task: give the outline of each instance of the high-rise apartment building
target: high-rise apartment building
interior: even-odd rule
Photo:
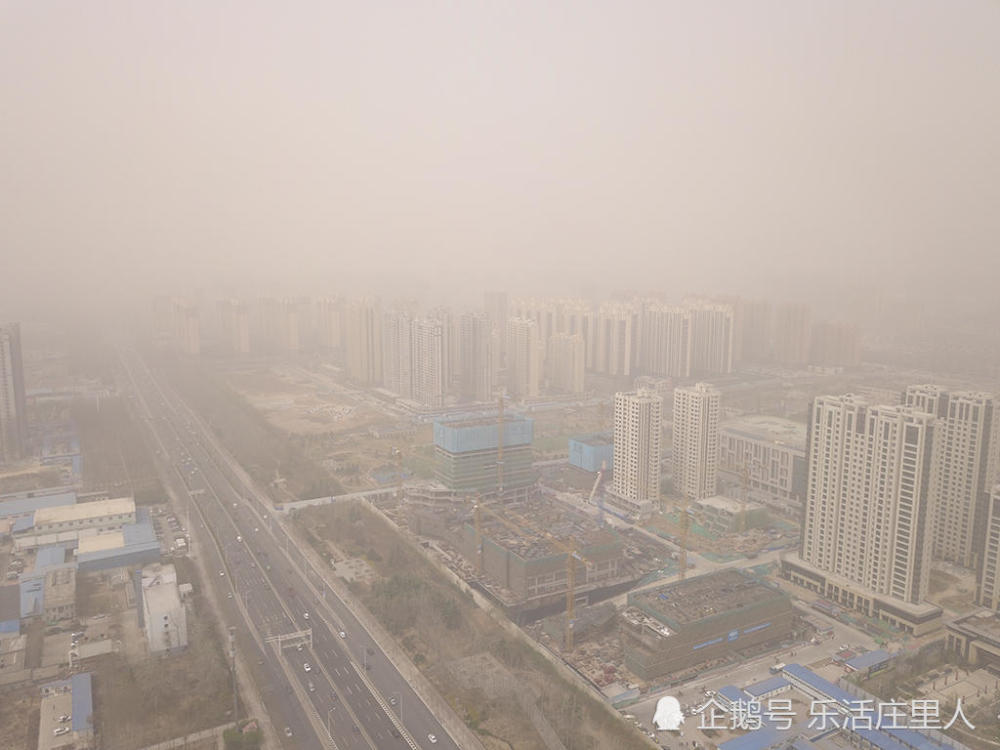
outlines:
[[[496,386],[496,340],[490,318],[484,313],[466,313],[461,316],[459,323],[459,355],[460,393],[464,399],[476,401],[492,400]]]
[[[771,347],[772,341],[773,311],[770,303],[763,300],[752,300],[740,299],[734,305],[734,360],[739,363],[757,363],[769,361],[772,355]]]
[[[773,321],[773,330],[772,351],[775,361],[787,365],[803,365],[809,362],[812,326],[810,308],[804,304],[784,304],[776,308]]]
[[[935,416],[907,406],[872,406],[852,395],[817,397],[810,415],[806,501],[801,557],[804,562],[856,585],[869,592],[913,605],[923,602],[927,592],[931,559],[933,514],[931,472],[935,434]]]
[[[377,303],[371,300],[362,300],[349,301],[345,306],[343,333],[347,371],[350,377],[360,384],[371,385],[382,383],[382,322]]]
[[[639,311],[633,306],[621,303],[602,304],[596,315],[594,330],[589,332],[590,340],[587,345],[593,347],[593,357],[588,356],[588,364],[595,372],[615,376],[629,376],[632,371],[633,358],[634,330]]]
[[[431,408],[440,408],[444,403],[447,356],[447,340],[445,334],[445,325],[440,319],[420,318],[413,321],[411,328],[412,376],[412,397],[414,401]]]
[[[644,372],[649,375],[683,378],[691,377],[691,312],[687,307],[671,306],[655,303],[646,307],[643,315],[642,338],[642,353],[640,364]]]
[[[11,462],[24,457],[27,446],[27,429],[23,358],[19,323],[0,324],[0,464]]]
[[[674,389],[673,398],[673,426],[672,459],[674,490],[688,499],[698,500],[716,495],[719,453],[719,425],[721,406],[721,394],[717,389],[706,383],[698,383],[693,386]]]
[[[201,354],[201,334],[199,310],[196,305],[185,299],[178,298],[174,300],[173,306],[174,322],[174,349],[179,353],[192,356]]]
[[[563,393],[574,394],[584,393],[585,349],[584,336],[577,334],[559,333],[553,335],[550,339],[548,356],[546,360],[549,377],[549,387],[553,390]]]
[[[653,503],[659,500],[662,420],[662,398],[654,392],[647,391],[620,392],[615,395],[613,465],[613,483],[610,501],[641,517],[648,516],[651,512]]]
[[[492,331],[495,361],[496,370],[502,370],[506,365],[506,338],[507,322],[510,316],[507,292],[495,291],[485,293],[484,297],[485,309]]]
[[[541,377],[541,346],[536,321],[524,318],[511,318],[507,324],[507,377],[509,390],[512,397],[521,399],[539,396]]]
[[[317,343],[320,350],[335,351],[342,351],[342,322],[343,312],[341,300],[332,298],[320,298],[317,303]]]
[[[978,573],[976,603],[981,606],[1000,611],[1000,484],[994,484],[989,494],[983,526],[983,556]]]
[[[222,299],[218,303],[223,348],[232,354],[246,354],[250,353],[249,316],[245,303],[236,299]]]
[[[411,338],[413,321],[407,313],[394,310],[383,312],[382,341],[382,368],[383,384],[386,389],[406,399],[412,398],[413,394],[412,363],[413,359]]]
[[[690,366],[692,375],[726,374],[731,373],[733,368],[733,350],[734,314],[732,305],[707,301],[696,301],[689,304],[690,317],[691,361]]]
[[[994,415],[994,396],[979,392],[950,391],[935,385],[915,385],[907,388],[904,394],[904,402],[907,406],[936,416],[933,462],[930,478],[930,489],[934,510],[933,521],[933,549],[935,557],[969,568],[978,567],[982,554],[984,522],[986,518],[991,483],[988,475]]]
[[[819,322],[813,325],[810,340],[810,355],[809,360],[811,364],[830,366],[855,366],[861,363],[861,352],[859,332],[855,326],[844,323],[832,322]]]

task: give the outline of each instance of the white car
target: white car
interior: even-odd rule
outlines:
[[[346,639],[346,632],[342,631],[339,632],[339,637],[343,639]]]
[[[428,739],[431,744],[436,744],[437,740],[436,735],[432,734],[428,734]]]
[[[305,620],[309,620],[309,616],[310,617],[308,612],[304,612],[306,613],[303,613],[303,617]]]
[[[225,576],[225,574],[224,570],[220,570],[219,573],[220,577],[223,576]]]
[[[308,663],[304,663],[303,667],[304,671],[308,673],[312,671],[312,666]]]
[[[54,736],[61,736],[69,733],[70,729],[67,727],[61,727],[53,730]]]

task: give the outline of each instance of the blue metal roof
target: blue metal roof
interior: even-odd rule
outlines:
[[[858,655],[846,661],[845,664],[852,669],[859,670],[879,665],[891,660],[894,656],[883,650],[876,650]]]
[[[846,708],[856,706],[859,699],[844,690],[799,664],[789,664],[784,667],[783,672],[788,675],[803,682],[833,700],[841,704]]]
[[[36,556],[34,570],[37,572],[42,572],[49,567],[58,566],[63,566],[66,562],[66,546],[54,544],[52,545],[46,545],[38,548]]]
[[[93,731],[93,705],[91,677],[91,673],[80,673],[71,676],[70,681],[72,691],[71,698],[71,724],[74,732]]]
[[[762,727],[739,737],[729,740],[718,745],[719,750],[767,750],[782,743],[783,739],[783,731],[773,727]]]
[[[19,516],[43,508],[55,507],[75,504],[77,497],[75,492],[70,491],[29,497],[17,495],[10,499],[0,499],[0,517]]]
[[[749,686],[744,689],[745,693],[754,698],[758,697],[789,686],[791,685],[784,677],[776,676],[764,680]]]
[[[123,524],[122,531],[125,547],[133,545],[142,545],[157,541],[154,527],[148,519],[132,524]]]
[[[41,615],[44,610],[44,575],[29,574],[20,578],[20,600],[21,618]]]
[[[34,526],[34,511],[25,516],[20,516],[14,519],[11,530],[14,534],[29,530]]]
[[[718,695],[734,703],[738,701],[749,701],[749,696],[744,691],[737,687],[732,685],[728,685],[718,689]]]

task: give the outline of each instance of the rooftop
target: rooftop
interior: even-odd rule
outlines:
[[[20,601],[20,588],[18,584],[0,586],[0,622],[15,620],[19,620],[21,616]]]
[[[720,432],[737,434],[743,437],[761,440],[765,440],[786,445],[804,452],[806,446],[807,426],[801,423],[777,417],[763,415],[748,415],[727,420],[720,425]]]
[[[739,501],[720,495],[716,495],[696,501],[698,505],[708,507],[735,515],[743,512],[743,504]],[[755,511],[764,508],[761,504],[751,501],[746,502],[746,511]]]
[[[123,531],[115,531],[96,534],[81,535],[77,549],[78,554],[84,554],[118,548],[125,546]]]
[[[846,666],[855,670],[861,670],[880,665],[891,660],[893,655],[883,650],[875,650],[853,657],[845,662]]]
[[[745,688],[744,691],[753,698],[757,698],[790,685],[786,679],[780,676],[775,676],[753,684]]]
[[[135,513],[135,504],[133,498],[116,498],[63,506],[42,508],[36,511],[34,521],[36,526],[43,526],[48,524],[87,520],[91,518]]]
[[[49,508],[63,506],[70,506],[76,503],[76,493],[72,491],[66,492],[56,492],[45,494],[39,494],[19,493],[0,497],[0,517],[21,516],[43,508]]]
[[[764,601],[784,599],[785,595],[736,570],[727,569],[629,594],[628,601],[630,605],[638,606],[675,628]]]
[[[609,433],[596,433],[592,434],[571,437],[570,440],[586,445],[594,447],[601,447],[613,445],[613,436]]]
[[[578,551],[585,554],[588,549],[606,545],[620,546],[621,542],[619,535],[610,529],[600,527],[596,521],[588,515],[573,510],[559,503],[537,498],[503,506],[483,506],[504,517],[507,523],[502,522],[488,512],[481,513],[481,525],[484,537],[524,559],[535,559],[565,554],[565,550],[560,546],[560,541],[572,539]]]

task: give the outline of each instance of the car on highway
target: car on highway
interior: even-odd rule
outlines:
[[[220,570],[219,573],[220,576],[225,576],[225,574],[224,570]]]
[[[437,742],[437,736],[432,733],[428,735],[428,741],[432,744],[436,744]]]
[[[284,734],[287,738],[291,738],[293,735],[292,731],[290,727],[286,726],[284,729]]]
[[[303,613],[303,617],[305,620],[309,620],[310,617],[308,612],[304,612],[306,613]]]
[[[308,673],[312,671],[312,666],[308,663],[304,663],[303,666],[304,671]]]
[[[395,706],[397,702],[397,699],[394,697],[390,697],[390,705]]]
[[[307,685],[310,692],[315,692],[315,687],[314,683],[310,680]]]
[[[339,635],[340,638],[345,639],[346,639],[346,632],[344,631],[340,631],[338,635]]]
[[[53,730],[53,736],[61,736],[69,733],[70,729],[67,727],[60,727]]]

